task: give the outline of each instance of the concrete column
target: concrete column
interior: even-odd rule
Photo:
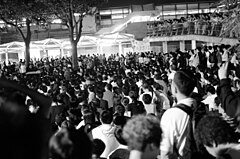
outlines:
[[[185,41],[180,41],[180,51],[184,52],[185,50]]]
[[[5,56],[5,60],[7,67],[8,65],[9,58],[8,55],[8,51],[6,51]]]
[[[193,40],[191,41],[192,45],[192,49],[196,49],[196,40]]]
[[[168,48],[167,41],[163,41],[165,42],[162,42],[163,49],[163,53],[168,53]]]
[[[122,44],[123,43],[119,42],[119,53],[120,55],[124,53],[123,52]]]
[[[100,54],[103,54],[103,46],[100,45],[99,48],[100,46]]]

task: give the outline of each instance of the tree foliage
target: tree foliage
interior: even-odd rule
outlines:
[[[70,41],[72,45],[72,58],[73,68],[77,70],[77,43],[78,43],[80,39],[82,34],[83,20],[84,16],[88,15],[92,15],[97,11],[97,7],[102,4],[105,0],[46,0],[45,2],[48,7],[48,14],[50,15],[54,15],[60,19],[61,19],[63,24],[64,24],[68,27],[69,31],[69,33]]]
[[[46,8],[44,4],[41,0],[0,0],[0,19],[4,21],[5,23],[14,27],[18,30],[22,37],[26,45],[25,56],[27,66],[30,59],[30,50],[29,52],[31,37],[31,25],[33,22],[37,22],[43,20],[47,17],[45,13],[46,13],[45,10]],[[22,28],[22,26],[26,26],[26,28]],[[22,30],[26,29],[25,30],[25,31]]]

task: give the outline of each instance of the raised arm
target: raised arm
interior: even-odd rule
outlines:
[[[218,72],[219,78],[220,79],[219,92],[218,92],[220,97],[222,106],[226,113],[231,117],[237,117],[235,116],[239,115],[240,107],[240,97],[238,96],[232,91],[231,86],[231,82],[229,78],[228,77],[228,62],[226,63],[224,63],[220,68]]]

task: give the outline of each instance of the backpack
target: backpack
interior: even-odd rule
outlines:
[[[200,154],[200,152],[196,143],[195,137],[194,136],[194,132],[197,125],[200,120],[203,116],[207,114],[207,111],[205,103],[199,102],[196,108],[192,109],[192,107],[190,107],[184,104],[179,104],[173,107],[173,108],[177,108],[180,109],[186,113],[190,116],[191,123],[189,124],[189,128],[190,130],[187,137],[187,141],[191,144],[187,147],[189,148],[185,148],[184,155],[184,156],[180,157],[182,156],[178,155],[179,158],[194,159],[199,158]],[[177,149],[176,152],[178,152]]]
[[[217,63],[217,57],[215,52],[211,52],[213,53],[210,53],[209,58],[209,62],[212,63]]]

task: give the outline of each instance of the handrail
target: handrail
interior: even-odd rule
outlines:
[[[239,38],[240,36],[238,32],[239,32],[240,28],[240,22],[239,18],[234,18],[233,22],[229,25],[229,21],[224,23],[220,22],[216,22],[198,21],[193,21],[181,23],[171,24],[162,25],[158,22],[154,22],[148,23],[147,36],[150,37],[168,36],[185,35],[193,34],[196,35],[200,35],[213,36],[227,38]],[[235,30],[238,29],[237,31]]]

